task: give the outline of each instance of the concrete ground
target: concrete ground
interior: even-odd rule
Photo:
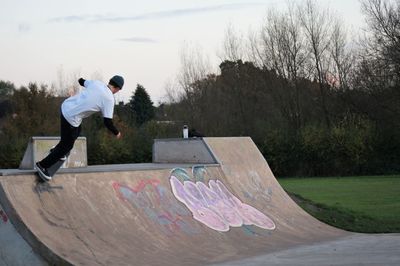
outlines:
[[[330,265],[375,265],[379,266],[396,265],[400,265],[400,234],[376,234],[372,235],[364,234],[355,234],[343,238],[339,240],[310,245],[304,245],[282,251],[235,261],[232,261],[220,264],[214,264],[214,266],[233,266],[237,265],[256,266],[266,265],[270,266],[279,265],[285,265],[308,266],[317,265],[321,266]]]

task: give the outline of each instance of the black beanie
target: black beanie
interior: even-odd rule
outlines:
[[[110,79],[109,84],[113,85],[114,86],[120,88],[118,89],[122,89],[123,85],[124,85],[124,81],[123,77],[119,76],[120,75],[116,75],[114,76]]]

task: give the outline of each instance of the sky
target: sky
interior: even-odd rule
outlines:
[[[283,0],[168,0],[115,0],[111,1],[103,0],[0,0],[0,80],[12,81],[17,87],[33,82],[41,84],[59,84],[61,79],[70,82],[77,76],[89,79],[100,79],[106,82],[115,74],[125,77],[125,84],[122,91],[116,94],[117,101],[128,101],[139,83],[143,85],[156,105],[164,99],[166,84],[173,83],[181,68],[181,54],[185,46],[197,47],[216,69],[219,64],[225,31],[230,24],[236,31],[246,35],[249,30],[258,30],[263,23],[268,9],[282,9],[287,3]],[[328,7],[344,20],[345,24],[355,34],[363,24],[359,0],[316,0],[321,7]]]

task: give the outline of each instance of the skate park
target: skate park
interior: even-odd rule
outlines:
[[[227,138],[156,139],[153,145],[153,163],[142,164],[85,166],[85,154],[78,150],[76,157],[80,167],[63,168],[50,183],[40,183],[33,170],[7,169],[1,170],[0,187],[1,222],[0,227],[0,265],[397,265],[400,261],[400,234],[363,234],[347,232],[322,223],[303,211],[284,191],[269,168],[268,164],[251,139],[247,137]],[[50,142],[45,139],[33,139],[29,153],[40,153],[36,144]]]
[[[0,30],[4,38],[0,48],[0,265],[265,265],[400,265],[400,0],[359,0],[337,1],[312,0],[216,1],[56,1],[6,1],[0,10]]]

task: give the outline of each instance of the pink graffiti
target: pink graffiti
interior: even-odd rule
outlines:
[[[239,227],[245,225],[255,225],[263,229],[274,230],[276,226],[274,222],[268,217],[255,208],[242,202],[228,190],[224,184],[218,180],[210,180],[207,187],[203,182],[184,181],[183,183],[176,177],[172,174],[169,178],[173,193],[178,200],[184,204],[193,213],[193,218],[211,228],[215,230],[224,232],[229,231],[230,226],[235,227]]]
[[[0,216],[3,222],[6,223],[8,222],[8,218],[6,214],[3,210],[0,210]]]

